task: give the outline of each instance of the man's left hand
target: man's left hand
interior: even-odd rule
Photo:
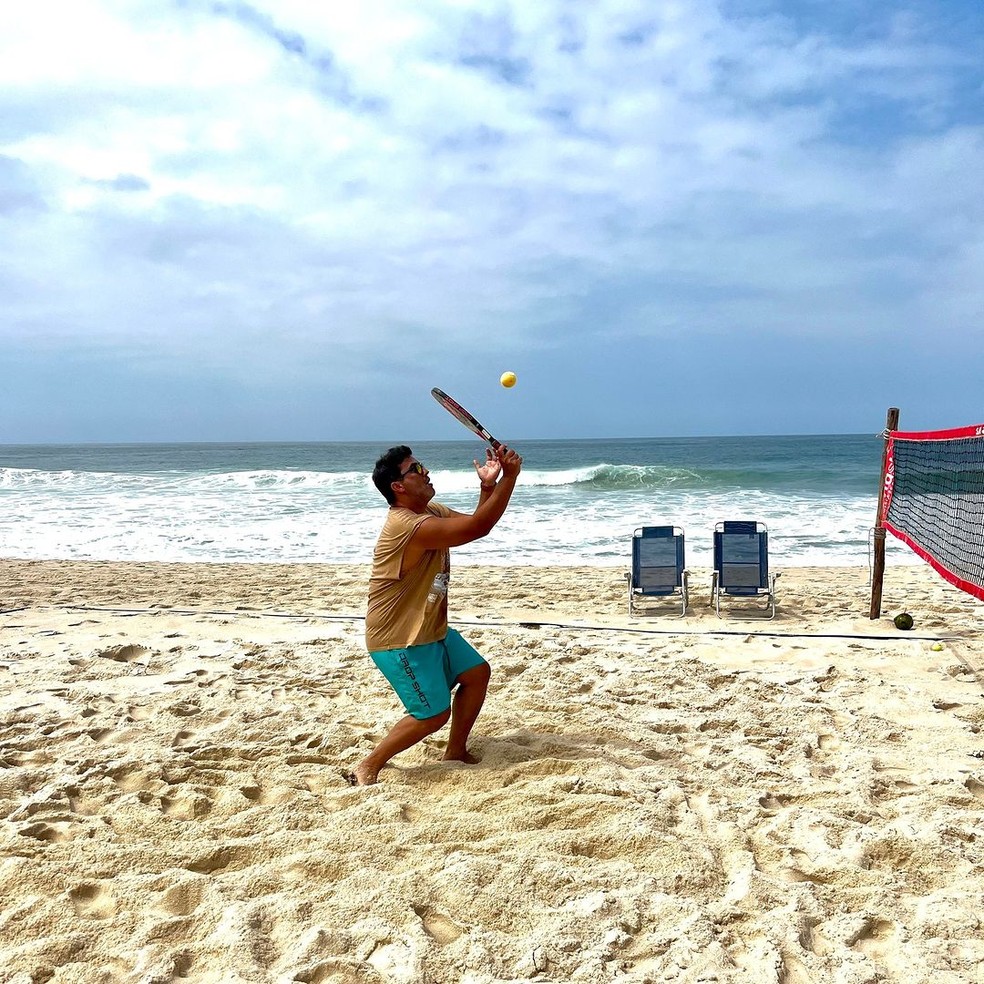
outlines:
[[[481,483],[484,486],[491,486],[495,484],[501,471],[501,463],[494,454],[491,449],[486,449],[486,461],[482,464],[476,459],[473,463]]]

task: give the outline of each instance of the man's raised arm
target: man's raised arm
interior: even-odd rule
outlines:
[[[414,548],[424,550],[448,548],[468,543],[486,536],[494,527],[506,510],[522,466],[522,457],[515,451],[501,444],[495,456],[501,467],[500,477],[492,488],[488,489],[484,482],[478,504],[472,514],[458,514],[448,517],[432,517],[419,524],[410,541]]]

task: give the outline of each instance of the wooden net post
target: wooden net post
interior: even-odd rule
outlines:
[[[898,408],[889,408],[886,420],[886,431],[881,466],[876,522],[874,528],[873,549],[872,586],[869,619],[876,619],[880,618],[885,565],[886,533],[883,523],[883,512],[885,493],[885,484],[888,456],[888,433],[898,429],[900,412]]]

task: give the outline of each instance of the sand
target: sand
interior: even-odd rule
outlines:
[[[667,605],[629,619],[621,569],[455,568],[451,622],[489,657],[493,682],[473,743],[479,766],[439,762],[444,733],[397,758],[375,787],[352,789],[343,778],[400,713],[361,645],[367,568],[318,565],[183,565],[36,562],[0,560],[0,982],[403,982],[644,981],[846,984],[984,982],[984,645],[984,605],[946,585],[927,566],[888,568],[882,619],[868,620],[868,569],[786,570],[779,582],[779,616],[771,622],[733,612],[720,621],[709,606],[708,572],[694,572],[692,613],[680,620]],[[889,618],[906,607],[916,628],[900,633]]]

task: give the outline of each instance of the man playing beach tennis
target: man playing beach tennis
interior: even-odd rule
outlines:
[[[474,764],[477,760],[467,749],[467,740],[484,702],[490,675],[489,663],[447,623],[447,588],[450,570],[450,549],[488,535],[506,510],[522,465],[522,457],[502,444],[495,452],[487,450],[485,463],[474,462],[480,485],[479,501],[473,513],[464,515],[432,500],[435,493],[428,471],[405,445],[391,448],[376,463],[372,481],[391,505],[374,551],[366,621],[366,644],[372,658],[402,702],[407,713],[348,777],[358,786],[376,783],[380,769],[395,755],[407,749],[452,721],[444,759]]]

